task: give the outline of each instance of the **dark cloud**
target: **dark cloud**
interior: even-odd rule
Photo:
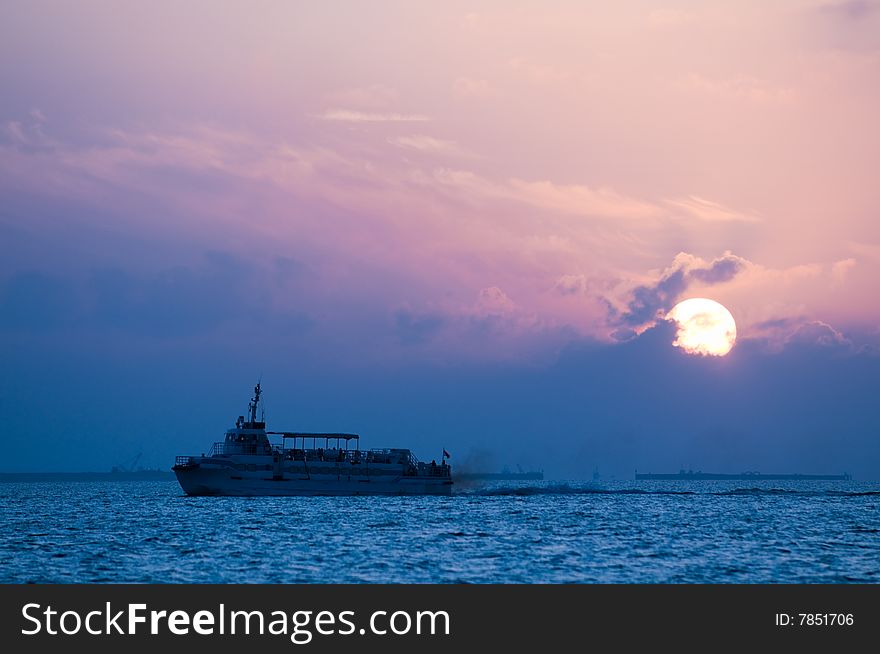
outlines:
[[[843,347],[848,348],[852,347],[852,343],[843,334],[824,322],[818,321],[810,321],[799,325],[790,335],[787,340],[788,343],[811,345],[815,345],[827,347]]]
[[[824,4],[819,7],[820,13],[831,17],[857,21],[867,18],[876,12],[880,8],[880,4],[875,0],[845,0],[843,1]]]
[[[404,310],[395,313],[395,332],[400,342],[406,345],[420,344],[430,341],[447,323],[446,317],[436,313],[428,313],[418,314]]]
[[[820,5],[816,11],[811,9],[807,16],[807,29],[812,41],[823,47],[846,51],[861,52],[876,52],[880,47],[880,3],[876,0],[846,0]]]
[[[684,291],[687,286],[686,274],[684,270],[678,269],[665,275],[653,285],[647,285],[638,287],[633,290],[625,313],[620,316],[620,320],[624,325],[633,326],[639,326],[656,319],[660,313],[670,310],[675,299]]]
[[[626,311],[619,315],[611,315],[611,321],[626,327],[636,327],[650,323],[666,313],[672,308],[681,294],[695,281],[705,284],[719,284],[733,279],[746,265],[746,260],[727,252],[707,265],[695,264],[693,258],[678,256],[671,268],[667,269],[658,281],[653,284],[636,287],[632,292]]]
[[[687,277],[688,281],[695,280],[708,284],[718,284],[731,280],[745,267],[745,260],[728,253],[720,258],[715,260],[706,268],[696,268],[689,270]]]
[[[280,334],[300,333],[312,327],[312,319],[301,311],[272,306],[267,291],[268,273],[259,270],[245,260],[227,252],[209,251],[193,258],[191,264],[162,268],[152,274],[137,274],[115,267],[94,269],[83,278],[33,272],[17,273],[0,286],[0,330],[62,335],[76,331],[94,334],[105,334],[109,332],[162,339],[206,334],[228,324],[246,325],[251,330],[276,329]]]
[[[769,329],[786,329],[790,328],[795,324],[801,320],[789,317],[773,319],[755,323],[754,327],[757,331],[761,331]]]
[[[611,333],[611,337],[616,341],[621,342],[630,340],[637,336],[637,332],[629,328],[619,328]]]
[[[94,300],[92,317],[97,325],[159,337],[168,337],[203,333],[238,317],[244,312],[252,312],[257,309],[260,293],[254,279],[254,271],[250,265],[229,253],[209,251],[190,266],[177,266],[161,270],[153,276],[137,277],[120,269],[103,269],[92,272],[88,285]]]
[[[77,306],[73,297],[73,290],[70,284],[63,278],[38,272],[22,272],[14,275],[0,287],[0,329],[14,331],[31,331],[40,332],[56,329],[72,323],[77,319]]]
[[[287,256],[278,256],[274,261],[279,281],[286,282],[295,279],[301,278],[311,272],[309,266],[299,259]]]
[[[581,342],[570,344],[552,365],[462,361],[433,364],[413,359],[404,366],[362,366],[342,360],[296,358],[276,340],[233,340],[202,344],[162,342],[162,357],[152,350],[97,348],[87,356],[71,346],[47,356],[38,342],[6,353],[2,373],[9,381],[3,391],[5,430],[20,436],[8,442],[5,469],[107,469],[149,442],[151,463],[168,466],[176,454],[203,450],[241,410],[254,379],[262,372],[272,426],[288,429],[358,431],[367,447],[413,447],[418,455],[430,459],[442,445],[460,461],[481,451],[495,453],[492,465],[513,464],[544,469],[549,479],[589,478],[596,465],[602,474],[631,479],[634,470],[674,471],[682,467],[723,472],[850,472],[860,480],[880,477],[880,412],[875,397],[880,378],[880,357],[864,357],[847,350],[805,343],[772,354],[750,341],[741,341],[727,358],[690,357],[670,346],[675,328],[663,322],[635,339],[615,345]]]
[[[870,334],[856,333],[853,338],[849,338],[841,331],[823,321],[815,320],[802,316],[794,316],[784,318],[762,321],[752,326],[753,342],[765,344],[767,351],[779,350],[784,348],[815,347],[838,350],[851,353],[860,352],[866,355],[872,354],[876,349],[877,344]]]

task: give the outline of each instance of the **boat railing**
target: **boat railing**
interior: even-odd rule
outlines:
[[[212,446],[209,456],[222,456],[236,454],[255,455],[260,454],[260,455],[268,453],[264,444],[235,442],[215,442]]]
[[[330,448],[282,448],[276,445],[272,449],[272,453],[279,454],[285,459],[295,461],[340,463],[363,464],[402,464],[414,469],[419,463],[409,450],[357,450]]]
[[[433,463],[426,463],[420,462],[418,465],[418,471],[420,475],[432,477],[451,477],[451,469],[449,465],[444,463],[439,464]]]
[[[288,461],[320,462],[329,463],[349,463],[353,465],[388,464],[399,464],[405,467],[407,475],[412,475],[435,477],[450,477],[450,465],[443,463],[426,463],[417,461],[410,450],[391,449],[387,450],[351,450],[332,448],[303,449],[299,448],[282,448],[277,445],[268,450],[264,444],[235,442],[215,442],[211,448],[209,457],[236,455],[262,455],[269,454],[279,456]]]
[[[194,461],[194,457],[190,456],[177,456],[175,460],[175,466],[187,466],[191,465]]]

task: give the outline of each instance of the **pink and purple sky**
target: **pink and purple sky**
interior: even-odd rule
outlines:
[[[880,3],[868,0],[739,2],[239,2],[17,2],[0,8],[0,298],[4,409],[20,411],[44,389],[79,399],[38,405],[54,427],[72,422],[91,382],[133,391],[143,361],[170,363],[146,378],[151,386],[183,360],[192,385],[204,368],[216,388],[223,358],[238,362],[222,387],[240,406],[259,371],[288,385],[292,368],[322,379],[329,369],[367,386],[405,374],[447,397],[483,374],[546,375],[551,404],[574,383],[547,371],[566,369],[571,349],[588,348],[582,375],[644,375],[632,354],[665,327],[657,318],[686,296],[711,297],[728,307],[737,321],[739,344],[724,361],[683,361],[680,351],[661,366],[701,366],[718,376],[739,365],[756,377],[822,356],[822,376],[849,375],[855,394],[877,386],[880,313],[875,284],[880,275]],[[616,443],[650,442],[654,429],[608,416],[593,423],[586,410],[570,423],[602,426],[604,446],[583,445],[585,462],[601,461],[602,447],[614,449],[611,466],[667,461],[646,445],[618,451]],[[879,473],[876,411],[844,401],[821,406],[826,415],[855,412],[852,438],[873,438],[866,470]],[[318,400],[337,387],[328,379],[315,385],[310,407],[290,407],[291,417],[314,410],[314,421],[331,422],[339,404]],[[738,459],[703,458],[704,465],[776,463],[743,446]],[[413,413],[411,425],[447,420],[438,402]],[[393,382],[381,413],[351,413],[355,423],[395,415]],[[710,413],[680,449],[689,452],[715,427]],[[16,468],[39,468],[35,448],[23,445]],[[458,417],[491,426],[478,407],[458,408]],[[739,424],[730,442],[757,437],[758,426]],[[794,419],[785,412],[772,415],[773,433]],[[236,416],[241,409],[217,404],[209,415]],[[548,407],[539,403],[525,423],[543,421]],[[471,433],[446,442],[467,448]],[[848,461],[865,461],[854,445]],[[832,367],[860,365],[858,374]],[[150,403],[169,401],[156,390]],[[670,431],[690,426],[684,417]]]

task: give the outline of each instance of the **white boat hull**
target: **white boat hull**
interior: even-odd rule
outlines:
[[[452,491],[452,482],[450,478],[413,476],[386,474],[365,476],[342,474],[283,474],[276,477],[269,471],[244,472],[225,468],[200,466],[195,468],[174,470],[178,480],[185,494],[195,496],[324,496],[383,495],[449,495]]]

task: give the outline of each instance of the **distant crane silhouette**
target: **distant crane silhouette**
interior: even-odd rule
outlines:
[[[140,452],[134,456],[128,464],[122,463],[117,465],[112,468],[112,472],[133,472],[142,456],[142,452]]]

